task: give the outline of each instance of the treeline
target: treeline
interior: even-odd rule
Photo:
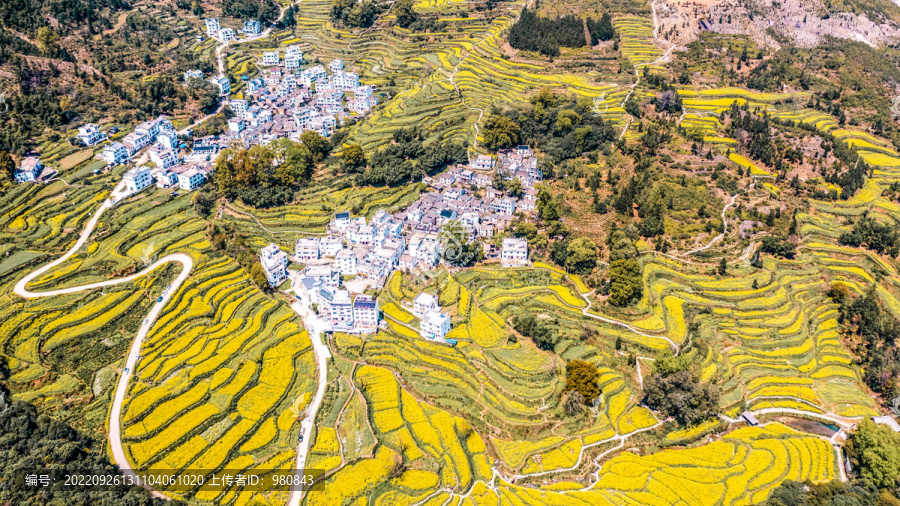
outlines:
[[[332,4],[330,15],[332,22],[339,26],[349,28],[367,28],[371,26],[376,18],[382,11],[382,9],[369,0],[362,0],[358,2],[351,0],[335,0]]]
[[[49,26],[48,18],[52,18],[61,26],[80,26],[88,24],[97,24],[107,27],[111,26],[109,20],[104,16],[104,12],[115,12],[128,9],[130,4],[123,0],[4,0],[0,5],[0,25],[28,34],[38,33],[39,28]]]
[[[524,8],[519,19],[510,29],[508,39],[511,46],[517,49],[538,52],[546,56],[554,57],[560,54],[560,47],[576,48],[588,45],[588,36],[592,46],[598,42],[610,40],[614,35],[614,31],[609,14],[604,14],[598,22],[590,18],[585,20],[573,15],[569,15],[554,19],[541,17],[533,11]]]
[[[219,4],[222,11],[225,15],[243,20],[255,19],[259,21],[261,25],[268,25],[277,19],[280,13],[278,5],[272,0],[221,0]]]
[[[854,223],[852,231],[843,233],[839,237],[839,244],[857,247],[864,246],[868,249],[896,258],[900,252],[900,235],[895,224],[883,224],[870,217],[867,213]]]
[[[296,143],[286,138],[278,139],[265,146],[257,145],[247,149],[241,148],[228,148],[222,151],[217,158],[214,179],[215,186],[221,195],[229,199],[239,198],[246,204],[259,208],[265,208],[284,204],[293,200],[293,193],[295,189],[310,182],[316,163],[321,162],[332,148],[330,142],[316,132],[308,131],[301,134],[301,143]]]
[[[660,412],[666,417],[672,417],[682,426],[693,426],[717,416],[719,404],[719,391],[717,386],[701,383],[696,372],[692,370],[692,365],[688,349],[684,349],[678,357],[674,356],[670,350],[666,350],[656,357],[652,367],[652,374],[644,382],[642,402],[646,403],[649,407]]]
[[[182,505],[181,501],[169,501],[153,498],[150,492],[137,486],[81,487],[69,487],[58,485],[53,487],[27,486],[23,482],[27,474],[55,476],[74,474],[121,475],[121,471],[109,461],[103,443],[77,431],[66,423],[38,413],[32,405],[22,402],[11,402],[7,400],[7,394],[0,389],[0,450],[0,483],[4,484],[0,489],[0,503],[26,506],[52,504],[125,504],[135,506]],[[5,379],[5,371],[0,371],[0,379]]]
[[[900,335],[900,323],[888,310],[884,309],[874,289],[860,298],[854,298],[849,288],[843,283],[835,282],[827,294],[840,305],[840,320],[845,326],[845,331],[859,340],[854,351],[862,367],[864,381],[874,391],[880,394],[885,401],[900,396],[900,355],[898,339]]]
[[[426,146],[424,142],[426,133],[415,128],[394,131],[393,142],[369,155],[368,161],[359,146],[351,146],[345,150],[342,159],[343,169],[349,173],[356,173],[357,185],[386,186],[395,186],[419,180],[426,176],[434,175],[449,165],[461,163],[468,161],[467,145],[455,141],[440,143],[436,142]]]
[[[492,110],[481,131],[485,148],[492,150],[512,147],[518,144],[527,144],[540,148],[553,163],[578,157],[583,153],[596,150],[616,139],[616,133],[611,125],[595,112],[592,101],[558,94],[544,87],[530,100],[532,106],[520,109]]]

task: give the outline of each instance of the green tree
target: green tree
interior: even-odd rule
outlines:
[[[277,181],[284,185],[309,184],[314,169],[313,158],[307,146],[292,142],[285,151],[283,161],[275,170],[274,175]]]
[[[6,177],[10,181],[14,181],[15,173],[16,169],[16,165],[12,157],[8,152],[4,151],[0,151],[0,176]]]
[[[360,145],[355,144],[345,147],[341,156],[342,166],[345,171],[355,171],[366,166],[366,160],[364,152]]]
[[[725,258],[723,257],[720,261],[717,271],[719,275],[724,276],[727,274],[727,263]]]
[[[397,23],[405,29],[418,20],[418,15],[414,9],[414,0],[396,0],[394,4],[394,11]]]
[[[590,404],[600,395],[601,391],[598,381],[599,375],[597,368],[593,363],[580,360],[572,360],[566,364],[566,382],[564,391],[572,391],[577,392],[582,395],[585,403]]]
[[[632,258],[615,260],[610,263],[610,294],[609,301],[612,305],[622,307],[626,306],[641,298],[643,290],[643,285],[640,266],[636,259]]]
[[[520,126],[507,117],[502,115],[493,114],[488,117],[481,131],[485,147],[491,151],[514,146],[519,142]]]
[[[270,287],[263,268],[261,264],[257,261],[252,264],[249,275],[253,281],[258,287],[264,291],[268,291]]]
[[[685,355],[675,356],[671,349],[666,349],[656,356],[652,366],[652,373],[664,376],[669,376],[678,372],[688,370],[691,363],[689,358]]]
[[[552,194],[550,188],[544,185],[540,185],[538,191],[538,197],[536,203],[536,208],[541,218],[546,222],[551,222],[559,220],[559,213],[557,203]]]
[[[596,266],[597,256],[597,247],[595,243],[587,238],[578,238],[571,241],[568,246],[565,262],[565,265],[568,270],[577,274],[588,274]]]
[[[46,56],[54,56],[58,49],[58,43],[60,39],[60,35],[51,28],[47,26],[44,26],[39,29],[36,37],[36,41],[39,48]]]
[[[876,424],[869,418],[860,423],[855,432],[850,437],[846,446],[847,452],[861,476],[880,488],[896,488],[900,483],[900,433],[895,433],[885,425]]]
[[[611,17],[609,13],[604,13],[598,23],[597,27],[597,31],[596,35],[599,40],[603,41],[607,41],[613,38],[615,34],[614,28],[611,21]]]
[[[506,190],[509,195],[516,197],[520,197],[523,193],[523,189],[521,181],[517,178],[514,178],[506,184]]]
[[[317,132],[313,131],[306,131],[300,135],[300,141],[308,148],[314,163],[320,163],[327,156],[330,151],[330,144],[327,139]]]

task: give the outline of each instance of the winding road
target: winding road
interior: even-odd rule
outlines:
[[[141,325],[130,348],[118,382],[108,423],[110,448],[115,462],[126,476],[138,478],[127,457],[121,442],[121,413],[130,378],[138,361],[143,340],[171,296],[187,278],[193,267],[193,261],[189,255],[178,253],[165,256],[139,272],[126,277],[79,286],[42,292],[33,292],[27,289],[27,285],[33,280],[64,262],[85,245],[104,211],[112,207],[123,186],[121,182],[113,192],[113,197],[104,201],[88,222],[73,247],[57,259],[41,267],[22,278],[14,287],[14,293],[26,299],[42,298],[81,292],[134,281],[171,262],[182,264],[182,270],[176,278],[166,289],[159,300],[153,305],[148,315]],[[166,498],[162,493],[151,490],[155,496]]]

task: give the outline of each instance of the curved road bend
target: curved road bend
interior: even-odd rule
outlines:
[[[129,351],[123,371],[119,378],[109,420],[109,441],[115,462],[125,475],[136,478],[137,476],[125,453],[121,440],[121,412],[129,381],[139,357],[142,343],[162,309],[188,276],[193,267],[193,261],[188,255],[179,253],[165,256],[139,272],[122,278],[44,292],[32,292],[26,288],[32,280],[64,262],[74,254],[86,243],[103,212],[113,206],[113,200],[106,199],[90,220],[73,247],[57,259],[39,268],[22,278],[14,287],[14,293],[26,299],[49,297],[80,292],[133,281],[170,262],[182,264],[182,270],[156,303],[152,307],[147,317],[141,325]],[[121,182],[113,192],[113,199],[121,193]],[[155,496],[166,498],[162,493],[151,490]]]

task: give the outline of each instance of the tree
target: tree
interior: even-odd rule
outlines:
[[[558,265],[565,267],[567,258],[569,241],[567,240],[558,240],[553,242],[550,247],[550,256],[552,261]]]
[[[643,290],[643,284],[641,276],[641,269],[636,259],[631,258],[612,261],[609,268],[610,278],[610,294],[609,301],[611,305],[622,307],[626,306],[641,298]]]
[[[418,15],[414,9],[414,0],[396,0],[394,4],[394,11],[397,23],[405,29],[418,20]]]
[[[285,151],[283,161],[275,170],[274,176],[281,184],[285,185],[308,184],[314,171],[313,157],[309,149],[304,145],[292,142]]]
[[[485,147],[490,150],[493,151],[514,146],[519,142],[520,126],[507,117],[502,115],[492,114],[487,119],[484,126],[481,131]]]
[[[599,375],[597,368],[593,363],[580,360],[572,360],[566,364],[566,383],[564,391],[573,391],[579,393],[587,404],[592,403],[600,395],[601,391],[598,383]]]
[[[552,222],[559,219],[559,213],[556,200],[553,197],[550,188],[544,185],[540,185],[538,188],[538,197],[536,203],[536,208],[541,218],[546,222]]]
[[[440,242],[439,247],[442,258],[453,265],[462,266],[470,266],[484,258],[483,251],[479,242],[469,242],[468,235],[462,223],[458,220],[449,220],[441,226],[439,237]]]
[[[571,241],[568,246],[565,261],[565,265],[568,270],[577,274],[588,274],[596,266],[597,256],[597,247],[595,243],[587,238],[578,238]]]
[[[14,181],[16,168],[15,162],[9,153],[5,151],[0,151],[0,176],[4,176],[8,178],[9,181]]]
[[[775,236],[766,236],[762,238],[761,250],[764,252],[790,259],[794,258],[796,250],[796,246],[783,237]]]
[[[680,425],[690,426],[695,425],[716,415],[718,411],[719,395],[718,388],[714,385],[703,385],[695,381],[688,371],[680,371],[668,376],[653,374],[645,380],[643,401],[651,408],[659,411],[666,417],[674,417]]]
[[[253,281],[258,287],[264,291],[270,290],[270,286],[267,279],[263,268],[258,261],[253,263],[250,270],[250,276]]]
[[[690,359],[685,355],[680,355],[676,357],[671,349],[666,349],[658,354],[653,363],[652,370],[653,373],[666,377],[679,372],[688,370],[690,366]]]
[[[719,275],[724,276],[727,274],[727,263],[725,258],[723,257],[720,261],[717,271]]]
[[[585,411],[585,400],[582,394],[576,391],[571,391],[563,398],[565,399],[563,405],[565,412],[570,415],[575,415]]]
[[[366,165],[366,160],[365,155],[360,145],[355,144],[345,147],[341,155],[342,163],[342,168],[346,171],[355,171],[360,168],[364,168]]]
[[[611,17],[609,13],[604,13],[598,23],[595,31],[598,39],[602,41],[607,41],[612,39],[615,34],[614,28],[611,21]]]
[[[559,339],[552,331],[557,324],[556,320],[542,320],[530,313],[526,313],[515,316],[512,321],[515,330],[525,336],[531,338],[537,347],[546,351],[553,351],[553,350]]]
[[[850,437],[846,446],[848,455],[861,476],[880,488],[896,488],[900,483],[900,438],[900,433],[895,433],[885,425],[876,424],[869,418],[860,423],[857,429]]]
[[[51,28],[47,26],[42,26],[38,31],[36,38],[36,41],[40,50],[47,56],[51,56],[55,55],[58,49],[58,43],[60,39],[60,35]]]
[[[637,102],[633,97],[629,97],[626,101],[624,105],[624,109],[627,113],[635,118],[640,119],[642,115],[639,104]]]
[[[301,134],[300,141],[308,148],[310,153],[312,156],[313,163],[319,163],[327,156],[330,151],[330,144],[327,139],[317,132],[313,131],[306,131]]]

